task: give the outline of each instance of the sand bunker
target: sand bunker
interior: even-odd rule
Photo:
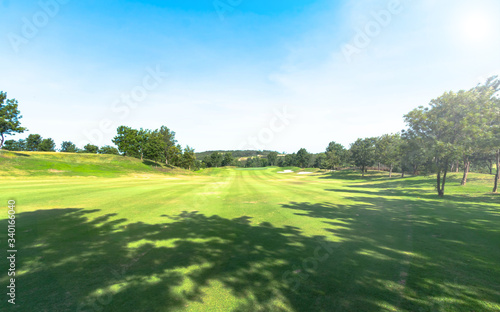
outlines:
[[[283,170],[285,171],[276,172],[279,173],[293,173],[293,171],[291,170]]]
[[[297,174],[312,174],[312,172],[300,172]]]

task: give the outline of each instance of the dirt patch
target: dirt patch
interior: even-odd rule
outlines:
[[[54,169],[49,169],[48,172],[53,173],[63,173],[67,171],[58,170]]]

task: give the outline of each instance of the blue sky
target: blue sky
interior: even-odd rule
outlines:
[[[110,144],[118,125],[155,129],[164,124],[176,132],[179,142],[201,151],[215,149],[268,149],[293,153],[303,146],[313,153],[323,151],[331,140],[347,146],[357,138],[401,131],[404,126],[402,115],[447,91],[470,88],[493,74],[500,74],[500,4],[493,0],[465,1],[461,0],[317,1],[210,0],[206,1],[85,1],[66,0],[18,1],[0,0],[0,89],[19,101],[24,124],[30,131],[13,138],[23,138],[32,132],[55,139],[58,145],[65,139],[82,146],[89,142],[99,145]]]

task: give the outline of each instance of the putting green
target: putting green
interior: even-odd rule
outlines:
[[[149,172],[109,176],[65,176],[53,171],[37,176],[14,175],[2,178],[0,185],[0,200],[5,207],[0,223],[2,244],[6,250],[7,218],[7,201],[15,198],[17,213],[17,300],[13,311],[395,311],[500,311],[500,198],[489,193],[491,177],[472,173],[468,187],[458,187],[458,175],[451,175],[446,197],[441,199],[434,195],[433,177],[388,178],[383,173],[372,173],[363,180],[357,172],[314,173],[309,175],[276,174],[284,168],[253,170],[218,168],[187,175],[178,175]],[[3,260],[0,285],[7,286],[7,266]],[[5,295],[2,306],[8,303]]]

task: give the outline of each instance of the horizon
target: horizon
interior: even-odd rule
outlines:
[[[3,70],[0,90],[19,101],[22,125],[30,131],[6,138],[17,140],[36,133],[45,138],[54,138],[58,148],[63,141],[71,141],[81,147],[85,144],[110,145],[118,125],[157,130],[162,124],[176,132],[176,138],[182,146],[190,145],[196,152],[224,150],[268,150],[293,153],[304,147],[312,153],[323,152],[331,140],[347,147],[357,139],[402,131],[404,127],[403,115],[448,91],[467,90],[500,72],[500,38],[494,34],[500,23],[494,12],[500,12],[500,3],[490,0],[473,2],[428,0],[413,4],[409,0],[369,1],[278,1],[271,3],[260,1],[186,1],[181,3],[156,1],[118,1],[81,3],[67,0],[45,0],[38,2],[2,0],[0,22],[4,35],[0,45],[0,64]]]

